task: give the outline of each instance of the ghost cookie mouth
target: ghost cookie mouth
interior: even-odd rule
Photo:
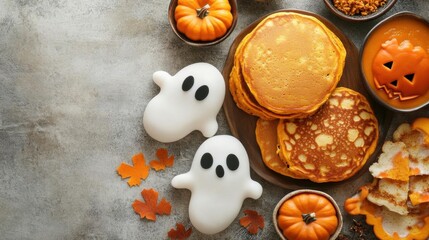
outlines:
[[[219,164],[216,168],[216,175],[220,178],[222,178],[223,177],[225,173],[223,167],[220,165]]]

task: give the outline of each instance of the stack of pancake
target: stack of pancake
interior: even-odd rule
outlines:
[[[263,161],[267,167],[280,174],[297,179],[308,179],[315,182],[330,182],[341,181],[350,177],[361,169],[375,149],[378,138],[378,122],[369,104],[364,96],[348,88],[336,88],[342,75],[345,62],[346,51],[340,39],[317,19],[309,15],[293,12],[281,12],[270,15],[260,22],[242,41],[237,48],[229,81],[231,93],[238,107],[249,114],[259,117],[256,128],[256,139],[260,148]]]
[[[321,22],[317,19],[311,16],[293,12],[279,12],[265,18],[247,35],[243,39],[236,49],[233,68],[230,74],[230,87],[231,93],[238,107],[249,114],[265,119],[283,119],[309,116],[315,112],[328,98],[341,78],[345,62],[346,51],[340,39]]]

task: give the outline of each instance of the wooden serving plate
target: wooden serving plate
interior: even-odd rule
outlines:
[[[379,122],[379,128],[380,134],[377,149],[360,171],[350,178],[340,182],[330,183],[315,183],[308,180],[300,180],[287,177],[277,173],[266,167],[262,160],[260,151],[255,136],[255,129],[257,118],[246,113],[237,107],[229,91],[229,75],[233,66],[234,56],[237,47],[243,38],[254,29],[261,20],[269,15],[264,16],[254,22],[242,31],[233,42],[226,60],[222,73],[226,83],[227,94],[223,105],[227,121],[230,127],[232,134],[242,142],[248,153],[251,167],[260,177],[271,183],[287,189],[296,190],[296,189],[309,188],[321,190],[353,182],[353,186],[359,186],[363,185],[367,182],[369,175],[368,167],[376,160],[381,147],[386,137],[386,134],[391,123],[393,112],[385,109],[371,98],[364,85],[359,66],[359,55],[358,50],[354,44],[337,28],[330,22],[317,14],[306,11],[298,10],[280,10],[272,13],[281,12],[295,12],[308,15],[315,17],[325,24],[329,29],[339,37],[346,49],[347,53],[345,66],[342,77],[338,85],[350,88],[361,93],[367,97],[374,111]],[[366,178],[361,177],[366,174]]]

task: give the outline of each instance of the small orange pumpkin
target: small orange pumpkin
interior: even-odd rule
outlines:
[[[282,231],[284,236],[289,240],[299,239],[316,240],[329,239],[331,235],[335,232],[338,226],[338,219],[335,207],[333,205],[326,197],[313,193],[300,193],[285,201],[281,206],[279,210],[277,220],[279,227]]]
[[[192,40],[197,41],[209,41],[214,40],[224,35],[231,26],[232,25],[233,17],[231,11],[231,6],[228,0],[179,0],[175,12],[175,18],[177,25],[177,29],[187,37]]]

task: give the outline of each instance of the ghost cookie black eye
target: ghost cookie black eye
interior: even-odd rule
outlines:
[[[193,87],[194,83],[194,78],[193,76],[189,76],[183,81],[182,86],[182,90],[186,92],[187,91],[188,91]]]
[[[239,161],[236,155],[232,154],[230,154],[227,156],[226,163],[228,168],[233,171],[237,170],[239,166]]]
[[[205,169],[209,169],[212,166],[213,162],[213,158],[211,154],[209,153],[205,153],[201,158],[201,167]]]
[[[209,93],[209,89],[207,85],[202,85],[204,86],[199,87],[196,92],[195,95],[195,99],[199,101],[201,101],[205,99],[208,95]]]

